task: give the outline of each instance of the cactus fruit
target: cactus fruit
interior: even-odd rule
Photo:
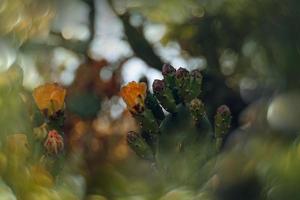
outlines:
[[[146,160],[153,162],[158,172],[162,174],[171,183],[178,185],[182,184],[194,186],[205,183],[210,177],[216,155],[221,150],[224,139],[229,130],[231,121],[230,109],[226,106],[219,107],[215,116],[215,122],[211,123],[208,119],[204,104],[200,99],[202,83],[202,76],[200,70],[195,70],[191,72],[183,68],[176,69],[169,64],[165,64],[162,69],[163,80],[155,80],[152,85],[154,93],[146,92],[145,83],[140,83],[132,82],[125,86],[121,90],[121,95],[127,105],[128,109],[140,125],[141,129],[141,133],[129,132],[127,136],[127,141],[132,150],[140,157]],[[164,115],[162,108],[169,112]]]

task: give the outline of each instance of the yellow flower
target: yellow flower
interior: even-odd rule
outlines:
[[[130,112],[135,113],[141,113],[144,109],[144,103],[146,96],[147,87],[145,83],[137,83],[133,81],[122,87],[120,93],[121,96],[127,105],[128,108]]]
[[[56,83],[48,83],[34,89],[33,94],[33,96],[37,105],[40,110],[50,116],[63,109],[64,105],[64,101],[66,94],[66,90],[62,87],[60,86]]]

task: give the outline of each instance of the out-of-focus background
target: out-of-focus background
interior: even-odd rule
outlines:
[[[78,185],[77,196],[101,199],[100,194],[111,199],[124,194],[136,194],[150,192],[149,185],[140,184],[145,169],[148,165],[140,161],[127,146],[125,138],[127,131],[139,129],[119,95],[120,87],[128,82],[142,80],[148,82],[150,91],[153,80],[162,77],[160,71],[163,63],[169,63],[176,68],[201,69],[204,77],[203,84],[203,101],[207,106],[209,119],[213,119],[214,110],[221,104],[227,104],[231,109],[233,116],[232,133],[228,138],[225,146],[243,144],[247,138],[254,135],[265,138],[279,138],[289,144],[296,140],[300,127],[299,123],[300,113],[300,1],[292,0],[142,0],[0,0],[0,123],[1,139],[13,133],[25,132],[29,130],[29,117],[24,114],[27,107],[20,106],[14,95],[15,82],[21,81],[22,89],[28,96],[34,88],[46,82],[57,82],[66,88],[66,119],[64,129],[66,140],[65,147],[70,170],[74,175],[69,179]],[[22,70],[23,76],[19,77],[13,74],[14,69]],[[150,173],[143,179],[155,180]],[[160,186],[153,184],[152,189]]]

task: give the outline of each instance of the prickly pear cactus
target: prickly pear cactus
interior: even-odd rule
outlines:
[[[202,76],[200,70],[194,70],[190,72],[183,68],[176,69],[169,64],[165,64],[162,69],[163,80],[155,80],[152,85],[153,93],[150,93],[145,83],[140,83],[132,82],[121,88],[121,95],[132,115],[140,125],[140,132],[129,132],[127,136],[127,141],[132,150],[141,158],[150,161],[167,184],[173,187],[187,186],[198,190],[207,182],[212,175],[212,170],[214,166],[216,156],[222,147],[224,138],[229,131],[231,120],[231,116],[229,108],[224,105],[220,106],[216,112],[214,122],[209,122],[206,112],[205,106],[201,99]]]

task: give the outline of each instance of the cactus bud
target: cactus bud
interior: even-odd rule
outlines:
[[[179,68],[176,72],[176,85],[178,89],[178,93],[181,99],[186,101],[186,98],[188,94],[189,81],[190,77],[189,71],[183,68]]]
[[[48,154],[52,155],[56,155],[63,150],[64,146],[64,144],[62,136],[55,130],[50,130],[52,131],[49,131],[46,139],[44,143],[44,146]]]
[[[177,79],[181,79],[187,77],[188,77],[189,74],[188,70],[184,69],[186,68],[181,68],[181,66],[176,72],[176,77]]]
[[[152,151],[150,147],[143,138],[140,134],[133,131],[130,131],[127,135],[127,142],[131,149],[140,157],[147,160],[153,160],[154,156]]]
[[[176,69],[172,66],[169,64],[164,64],[162,70],[162,74],[164,78],[164,81],[167,87],[171,90],[176,103],[177,104],[181,103],[180,102],[180,98],[178,92],[178,88],[176,86],[176,78],[175,80]]]
[[[153,92],[156,93],[162,93],[165,89],[165,85],[164,81],[156,79],[156,81],[155,79],[152,86],[153,88]]]
[[[171,90],[167,87],[166,86],[164,81],[162,80],[158,80],[156,79],[153,83],[152,88],[153,86],[153,91],[155,95],[160,102],[163,107],[169,112],[174,113],[176,110],[176,103]]]
[[[217,110],[217,112],[215,116],[215,136],[218,137],[222,137],[222,138],[226,135],[229,130],[231,122],[231,114],[230,109],[225,105],[221,105]]]
[[[176,71],[176,70],[172,65],[168,64],[164,64],[162,68],[162,74],[164,77],[168,75],[175,75]]]
[[[224,138],[230,129],[231,119],[232,118],[230,110],[226,105],[221,105],[217,110],[217,112],[215,116],[215,137],[217,141],[217,148],[218,150],[221,148],[223,141]]]
[[[200,121],[205,114],[205,110],[203,102],[199,99],[196,98],[194,99],[190,102],[190,110],[194,120],[197,122],[198,121]]]
[[[197,70],[193,70],[191,73],[190,83],[189,88],[189,97],[190,99],[197,98],[200,94],[201,93],[202,79],[203,78],[201,74],[200,70],[196,69]]]
[[[202,101],[200,99],[196,98],[190,102],[189,107],[190,111],[196,126],[202,131],[200,132],[206,133],[210,133],[212,132],[212,128],[210,123],[208,119],[206,114],[204,105]]]
[[[198,69],[196,69],[191,72],[191,76],[195,78],[200,80],[201,82],[202,80],[202,75],[200,70]]]

